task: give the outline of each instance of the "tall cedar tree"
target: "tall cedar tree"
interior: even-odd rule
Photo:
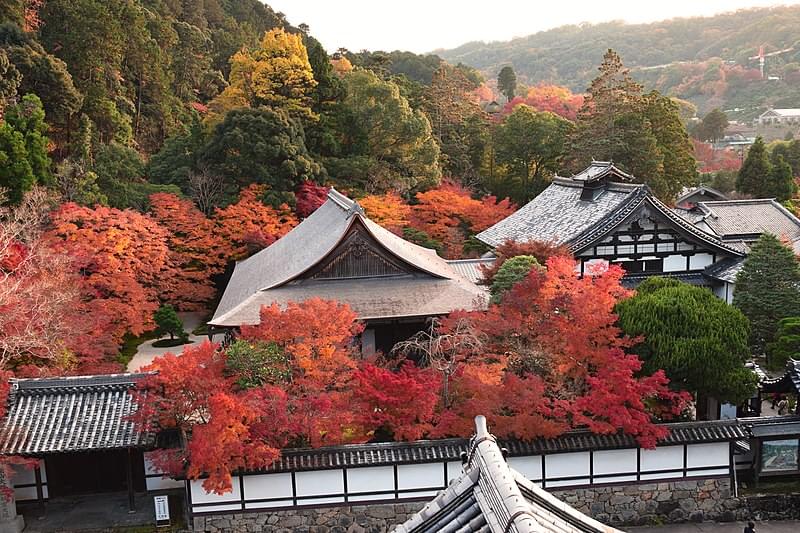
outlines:
[[[740,309],[749,320],[751,325],[750,345],[754,355],[763,354],[768,343],[772,342],[781,319],[793,316],[800,316],[800,267],[797,259],[792,250],[782,244],[775,235],[764,233],[753,246],[741,270],[737,276],[733,305]]]
[[[738,174],[736,182],[736,189],[738,192],[758,198],[763,197],[766,187],[766,183],[771,170],[771,167],[764,140],[759,136],[748,150],[747,156]]]
[[[779,321],[775,337],[775,341],[767,345],[767,354],[771,369],[778,370],[785,367],[788,360],[800,358],[800,317],[795,316],[785,318]]]
[[[570,165],[575,172],[583,169],[593,160],[610,160],[649,186],[658,197],[670,202],[684,186],[694,182],[697,176],[693,154],[693,147],[680,119],[679,109],[674,102],[654,91],[646,95],[642,94],[642,86],[633,80],[617,53],[609,49],[604,56],[598,77],[593,80],[578,116],[575,130],[571,138]]]
[[[514,98],[517,84],[516,74],[511,66],[504,66],[498,74],[498,88],[502,94],[506,97],[507,102],[509,102]]]
[[[796,186],[793,177],[791,165],[780,155],[775,155],[771,164],[771,168],[765,184],[765,196],[774,198],[780,202],[785,202],[791,198],[796,190]]]
[[[663,369],[674,389],[691,391],[703,397],[710,397],[736,404],[750,397],[755,390],[756,376],[743,365],[749,358],[749,323],[741,311],[716,297],[707,289],[664,278],[650,278],[638,287],[636,295],[617,304],[615,310],[619,316],[619,325],[628,336],[643,340],[632,348],[644,362],[643,372],[648,373]]]
[[[443,323],[446,331],[467,322],[474,335],[484,339],[482,351],[461,354],[460,365],[452,379],[452,408],[442,413],[434,435],[469,434],[473,413],[485,413],[498,435],[526,439],[555,436],[570,428],[585,427],[596,433],[616,433],[620,431],[635,436],[644,447],[652,447],[667,431],[653,423],[651,407],[667,417],[683,409],[686,395],[669,392],[663,370],[639,377],[642,365],[638,357],[624,352],[633,343],[616,325],[615,304],[630,293],[619,284],[624,271],[616,265],[593,276],[576,277],[574,260],[569,257],[550,257],[546,270],[532,269],[526,278],[512,287],[498,304],[481,311],[454,313]]]

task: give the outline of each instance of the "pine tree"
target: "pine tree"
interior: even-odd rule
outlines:
[[[738,174],[736,182],[736,188],[738,192],[756,197],[760,197],[764,191],[764,185],[767,178],[770,173],[771,167],[767,154],[766,147],[763,139],[759,136],[750,148],[746,158]]]
[[[181,339],[186,337],[183,324],[174,308],[170,305],[163,305],[153,314],[153,319],[157,326],[157,333],[161,335],[170,334],[170,340],[174,339],[176,335]]]
[[[649,279],[639,286],[636,295],[617,304],[615,310],[619,318],[619,325],[629,337],[642,337],[642,341],[631,350],[643,360],[646,374],[661,369],[665,371],[672,387],[714,397],[722,401],[740,402],[754,393],[755,375],[743,366],[750,354],[748,344],[749,325],[742,312],[714,296],[709,290],[675,280],[655,277]]]
[[[739,308],[749,320],[751,325],[750,344],[754,354],[763,354],[767,344],[773,340],[779,320],[792,316],[800,316],[800,266],[792,250],[782,244],[776,236],[764,233],[756,242],[737,277],[733,305]]]

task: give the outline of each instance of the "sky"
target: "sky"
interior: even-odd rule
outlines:
[[[307,23],[312,33],[330,53],[341,47],[356,51],[363,49],[389,51],[398,49],[421,53],[441,48],[453,48],[470,41],[487,41],[508,40],[567,24],[621,20],[633,23],[651,22],[675,17],[704,16],[746,8],[800,3],[796,1],[764,0],[675,0],[656,2],[645,0],[509,0],[501,1],[441,0],[265,0],[273,9],[284,13],[292,25]]]

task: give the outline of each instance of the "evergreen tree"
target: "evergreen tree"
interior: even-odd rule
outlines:
[[[166,334],[170,334],[170,340],[174,340],[176,335],[180,339],[185,339],[187,336],[182,322],[174,308],[170,305],[161,305],[153,315],[153,319],[157,326],[156,333],[162,336]]]
[[[44,121],[44,112],[38,97],[28,94],[20,102],[7,108],[4,122],[0,124],[0,186],[8,190],[8,198],[11,203],[19,202],[25,193],[36,183],[47,184],[51,183],[50,161],[47,151],[48,140],[45,134],[47,127]]]
[[[21,79],[21,75],[15,67],[9,60],[7,54],[0,48],[0,122],[2,122],[5,108],[7,102],[16,96]]]
[[[498,89],[506,97],[507,101],[511,101],[514,98],[517,84],[516,74],[511,66],[505,66],[500,71],[498,75]]]
[[[754,354],[763,354],[768,343],[773,340],[778,323],[781,319],[792,316],[800,316],[800,267],[792,250],[785,246],[773,235],[764,233],[753,246],[736,279],[733,305],[740,309],[749,320],[751,325],[750,344]]]
[[[775,337],[775,341],[767,345],[767,354],[770,368],[777,370],[783,368],[789,359],[796,359],[800,358],[800,317],[795,316],[785,318],[779,321],[778,327]]]
[[[715,142],[723,138],[725,130],[727,129],[729,122],[726,114],[717,107],[705,115],[694,131],[695,136],[700,140]]]
[[[754,197],[763,197],[765,190],[765,183],[770,172],[771,168],[766,149],[763,139],[759,136],[750,148],[746,158],[738,174],[736,184],[736,189],[739,193],[750,195]]]
[[[494,276],[490,289],[492,303],[499,303],[506,292],[518,282],[524,279],[533,267],[542,268],[534,256],[527,255],[519,255],[504,261]]]
[[[680,109],[676,103],[655,91],[644,96],[641,85],[635,82],[617,54],[609,49],[604,56],[598,75],[593,81],[578,115],[575,129],[570,143],[569,165],[574,172],[582,170],[593,160],[610,160],[650,187],[657,196],[666,201],[672,200],[683,187],[696,181],[697,175],[692,146],[680,117]]]
[[[770,171],[765,182],[765,196],[774,198],[781,203],[791,199],[795,191],[795,185],[791,166],[780,154],[773,158]]]
[[[636,295],[617,304],[616,309],[621,327],[627,335],[644,339],[631,350],[640,356],[644,364],[643,371],[646,375],[663,368],[672,387],[697,393],[701,397],[710,396],[722,401],[737,403],[746,399],[755,391],[755,375],[743,365],[749,357],[748,337],[749,327],[747,319],[738,309],[727,304],[707,289],[664,278],[650,278],[639,286]]]

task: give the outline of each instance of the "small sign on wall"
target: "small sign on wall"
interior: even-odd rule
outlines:
[[[160,495],[154,497],[156,524],[157,527],[163,527],[170,526],[170,521],[168,497],[167,495]]]

